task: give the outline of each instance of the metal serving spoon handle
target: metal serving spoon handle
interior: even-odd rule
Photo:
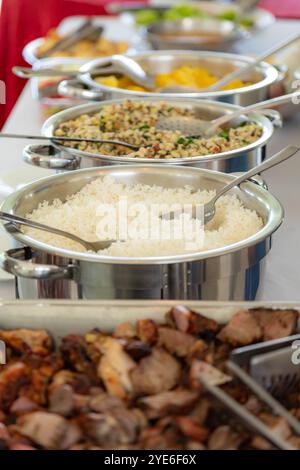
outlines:
[[[56,136],[48,137],[44,136],[19,134],[5,133],[0,133],[0,138],[11,138],[35,140],[43,140],[55,142],[59,141],[66,142],[88,142],[102,144],[107,144],[118,145],[129,148],[133,150],[137,150],[141,147],[125,142],[106,139],[81,138],[75,137],[60,137]]]
[[[83,246],[89,251],[93,251],[97,252],[100,250],[105,249],[110,247],[112,243],[116,242],[116,240],[112,240],[91,242],[84,240],[77,236],[59,229],[36,222],[35,221],[11,214],[0,211],[0,219],[10,222],[14,224],[22,225],[37,229],[43,231],[49,232],[62,237],[68,238],[78,243]]]
[[[253,104],[229,114],[224,115],[218,118],[211,121],[211,125],[204,133],[208,134],[215,131],[219,127],[229,122],[233,119],[247,113],[247,114],[251,112],[267,108],[272,109],[273,106],[286,104],[290,102],[294,99],[300,99],[300,92],[294,92],[284,95],[257,103]]]
[[[279,44],[273,47],[264,53],[258,56],[254,61],[249,64],[245,66],[240,67],[224,77],[213,84],[202,90],[203,91],[214,91],[218,90],[240,76],[256,67],[259,63],[268,58],[274,54],[279,52],[283,49],[299,39],[300,35],[298,32],[297,34],[290,37]]]
[[[204,224],[208,223],[215,215],[215,205],[218,199],[227,192],[234,187],[238,186],[245,181],[250,178],[266,170],[275,166],[291,157],[299,151],[300,147],[296,146],[290,145],[255,167],[244,173],[241,176],[237,177],[232,181],[219,190],[218,190],[216,195],[209,202],[204,205]]]

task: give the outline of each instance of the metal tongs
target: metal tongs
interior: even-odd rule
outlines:
[[[103,30],[103,26],[97,26],[92,23],[91,19],[87,19],[79,28],[72,32],[68,35],[59,40],[51,47],[41,54],[39,54],[39,59],[47,57],[51,54],[59,50],[63,50],[67,49],[83,39],[92,38],[90,39],[97,38],[102,34]]]
[[[261,384],[281,385],[280,389],[282,394],[300,379],[300,365],[293,364],[292,359],[293,346],[297,340],[300,347],[300,335],[299,334],[277,340],[273,340],[244,347],[234,350],[231,355],[231,359],[226,362],[228,370],[253,392],[263,402],[278,416],[284,418],[295,432],[300,436],[300,422],[265,389]],[[199,380],[206,390],[242,421],[245,425],[261,435],[277,448],[284,450],[295,450],[294,446],[287,442],[279,436],[271,432],[270,428],[264,424],[261,420],[251,413],[243,406],[236,401],[218,386],[212,383],[204,376],[199,375]]]

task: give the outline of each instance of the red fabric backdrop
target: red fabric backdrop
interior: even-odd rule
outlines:
[[[277,18],[300,19],[300,0],[261,0],[259,6],[268,10],[274,14]]]
[[[106,14],[105,7],[111,0],[2,0],[2,9],[0,19],[0,79],[4,81],[6,85],[6,105],[0,105],[0,129],[11,110],[25,83],[25,81],[16,77],[12,74],[11,70],[14,65],[25,65],[21,55],[23,47],[30,41],[47,33],[49,29],[56,26],[64,17],[72,15],[102,15]]]

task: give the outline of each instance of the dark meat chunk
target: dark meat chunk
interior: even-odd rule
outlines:
[[[263,332],[263,339],[266,341],[280,338],[291,335],[295,332],[299,315],[295,310],[281,310],[283,311],[268,309],[262,309],[258,309],[250,310],[251,314],[255,317],[261,328]]]
[[[153,348],[152,354],[141,360],[138,366],[133,369],[131,373],[131,378],[135,395],[152,395],[172,389],[177,385],[181,374],[181,367],[176,359],[162,349],[158,348]]]
[[[103,336],[101,340],[101,345],[102,355],[98,367],[98,375],[103,381],[108,392],[113,395],[123,399],[128,399],[131,395],[133,389],[130,376],[130,372],[135,368],[136,364],[124,350],[121,344],[115,338]]]
[[[138,421],[134,413],[123,407],[119,407],[114,410],[110,410],[109,412],[99,414],[93,413],[82,415],[79,419],[79,423],[85,435],[96,444],[102,446],[115,446],[121,444],[128,444],[132,443],[136,440],[138,432]]]
[[[62,449],[66,448],[66,442],[69,447],[80,440],[82,434],[74,432],[74,426],[61,416],[55,414],[39,411],[22,416],[18,421],[18,429],[21,434],[29,438],[33,442],[47,449]]]
[[[8,411],[13,403],[18,397],[20,391],[24,386],[29,384],[31,380],[31,376],[32,372],[28,366],[21,362],[15,362],[17,363],[8,364],[0,373],[0,409],[4,411]]]
[[[241,311],[234,315],[227,325],[222,329],[218,336],[219,339],[230,344],[235,347],[238,346],[242,346],[257,342],[262,338],[262,330],[257,321],[255,317],[247,311]]]
[[[137,361],[151,354],[151,346],[147,343],[141,341],[135,340],[127,342],[124,346],[124,350],[129,354],[131,358]]]
[[[208,450],[237,450],[241,443],[241,436],[227,425],[217,427],[213,432],[209,438],[208,443]]]
[[[198,335],[205,337],[209,337],[215,334],[220,330],[219,325],[215,321],[208,318],[198,313],[194,312],[183,306],[176,306],[167,313],[166,318],[169,324],[170,324],[180,331],[186,333],[190,333]]]
[[[75,393],[82,394],[88,394],[92,386],[95,381],[92,381],[91,378],[84,374],[79,373],[67,370],[68,369],[62,369],[53,376],[51,384],[49,386],[49,393],[51,394],[55,388],[59,387],[66,384],[71,386]]]
[[[147,415],[150,420],[155,418],[162,417],[168,414],[179,414],[188,413],[199,398],[198,392],[185,389],[177,389],[173,391],[163,392],[156,395],[144,397],[139,400],[139,404],[144,408]]]
[[[197,339],[193,336],[189,334],[174,330],[174,329],[166,327],[158,327],[158,345],[163,346],[172,354],[174,354],[180,357],[186,357],[191,351]]]
[[[95,378],[96,376],[95,366],[91,360],[88,353],[88,346],[85,340],[82,336],[76,335],[70,335],[63,338],[60,348],[63,357],[67,366],[76,371],[87,375],[90,377]]]
[[[44,356],[50,354],[53,348],[53,340],[45,330],[37,330],[20,329],[16,330],[9,330],[11,331],[0,330],[0,340],[4,341],[8,347],[21,354],[33,353],[37,355]]]
[[[154,321],[147,319],[143,320],[138,320],[137,323],[137,334],[141,341],[151,344],[155,343],[157,339],[157,326]]]

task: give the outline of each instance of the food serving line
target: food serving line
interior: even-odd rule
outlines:
[[[298,205],[297,201],[298,183],[297,175],[299,164],[297,157],[285,163],[283,167],[274,168],[263,177],[267,182],[272,193],[279,198],[285,208],[286,214],[285,222],[275,237],[276,242],[267,258],[265,274],[262,279],[258,295],[258,299],[286,299],[297,298],[298,293],[297,272],[297,264],[294,259],[297,249],[300,227],[297,223],[297,215]],[[31,99],[29,87],[27,85],[3,131],[17,133],[39,134],[41,126],[38,104]],[[3,167],[7,173],[10,168],[14,169],[8,178],[2,177],[3,183],[9,185],[13,179],[18,186],[46,175],[46,170],[29,167],[20,161],[23,148],[27,142],[3,141],[1,145],[2,155],[10,155],[9,159],[3,159]],[[282,21],[272,25],[265,33],[259,32],[255,38],[247,42],[247,49],[239,50],[240,53],[261,53],[261,43],[265,48],[286,38],[287,34],[298,33],[300,22],[290,22]],[[268,154],[270,155],[291,143],[297,143],[299,119],[299,115],[293,117],[282,130],[277,130],[268,147]],[[12,280],[5,279],[0,283],[0,296],[6,298],[14,298],[14,284]],[[3,239],[2,244],[6,244],[3,248],[7,248],[7,240]]]

